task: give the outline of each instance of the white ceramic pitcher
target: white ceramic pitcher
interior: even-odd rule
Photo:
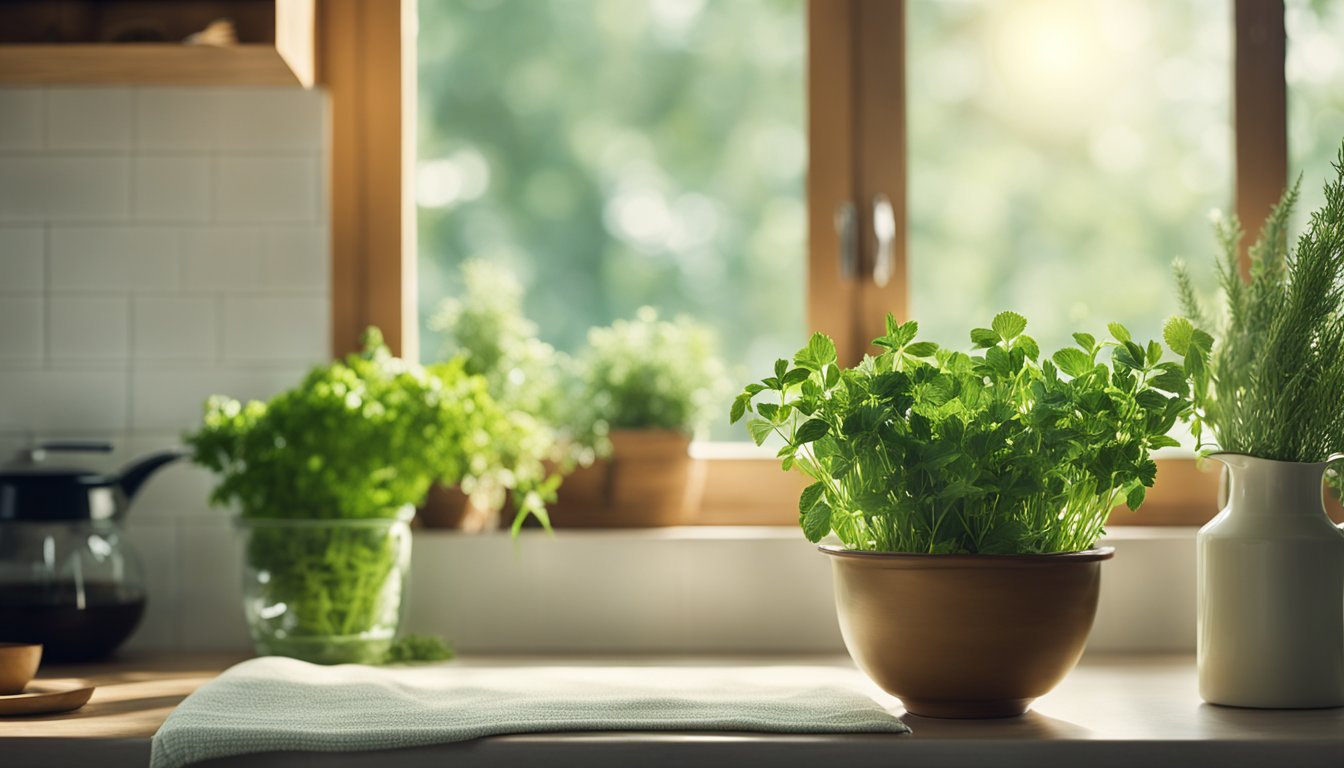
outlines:
[[[1327,463],[1283,462],[1230,453],[1213,455],[1230,469],[1230,495],[1222,511],[1199,531],[1198,539],[1198,664],[1200,696],[1212,704],[1264,708],[1316,708],[1344,706],[1344,533],[1332,523],[1324,511],[1322,480]]]

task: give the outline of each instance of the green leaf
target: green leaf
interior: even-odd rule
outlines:
[[[1108,323],[1108,329],[1113,338],[1122,343],[1131,341],[1131,335],[1127,328],[1122,324],[1117,322]]]
[[[730,416],[730,423],[737,423],[744,415],[751,396],[745,393],[736,397],[731,407]]]
[[[1206,353],[1211,352],[1214,341],[1212,336],[1203,330],[1195,329],[1191,337],[1191,345]]]
[[[754,419],[748,422],[748,429],[756,445],[761,446],[772,432],[774,427],[772,423],[763,419]]]
[[[792,441],[796,444],[803,444],[812,442],[822,437],[828,433],[830,428],[829,423],[821,419],[814,418],[809,420],[799,427],[794,436]]]
[[[904,353],[911,357],[920,358],[931,357],[937,352],[938,344],[931,342],[918,342],[909,345],[904,348]]]
[[[1010,311],[1004,311],[996,315],[992,322],[992,329],[1004,340],[1011,340],[1023,332],[1027,324],[1026,318],[1020,314]]]
[[[782,377],[781,382],[784,387],[787,387],[799,384],[806,380],[810,377],[812,372],[805,368],[795,368],[789,371]]]
[[[889,335],[897,348],[904,347],[914,340],[918,331],[918,326],[917,322],[912,320],[900,325],[895,332]]]
[[[1082,349],[1090,354],[1096,350],[1096,338],[1090,334],[1079,332],[1071,335],[1075,341]]]
[[[1166,323],[1163,330],[1163,336],[1167,345],[1174,353],[1183,357],[1187,354],[1190,346],[1195,329],[1191,322],[1187,318],[1180,316],[1173,316]]]
[[[1167,447],[1180,447],[1180,442],[1173,437],[1166,435],[1158,435],[1149,439],[1148,444],[1151,449],[1155,449]]]
[[[806,487],[800,495],[799,504],[799,511],[800,515],[806,515],[822,498],[824,490],[824,485],[820,482],[814,482]]]
[[[789,362],[784,359],[777,359],[774,365],[774,378],[782,380],[789,367]],[[779,387],[772,387],[772,389],[776,389]]]
[[[1015,348],[1020,349],[1028,359],[1035,361],[1040,357],[1040,349],[1038,343],[1032,337],[1023,335],[1019,337],[1015,343]]]
[[[761,417],[768,420],[773,424],[780,424],[780,412],[783,407],[777,404],[771,403],[763,403],[757,406],[757,411]]]
[[[1151,367],[1161,360],[1162,354],[1162,350],[1160,344],[1155,341],[1150,341],[1146,349],[1146,360],[1147,366]]]
[[[819,332],[813,334],[809,341],[808,345],[797,354],[794,359],[797,364],[805,368],[815,371],[819,371],[828,364],[836,362],[836,351],[833,340]]]
[[[1078,349],[1070,348],[1063,348],[1054,353],[1051,359],[1060,370],[1071,377],[1080,377],[1091,369],[1093,364],[1090,355]]]
[[[1142,505],[1145,499],[1146,493],[1145,486],[1139,485],[1129,491],[1126,498],[1126,504],[1130,510],[1138,510]]]
[[[1000,340],[999,334],[990,329],[982,328],[974,328],[970,333],[971,340],[975,348],[987,348],[995,346]]]
[[[800,523],[806,537],[811,543],[817,543],[831,531],[831,520],[832,510],[823,500],[814,505],[805,513],[801,515]]]

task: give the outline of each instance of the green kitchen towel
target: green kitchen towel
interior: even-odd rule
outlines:
[[[721,731],[789,733],[905,733],[910,730],[865,693],[855,673],[841,668],[794,666],[516,666],[482,667],[452,663],[413,667],[319,666],[288,658],[268,657],[242,662],[200,688],[172,712],[153,738],[151,768],[176,768],[207,759],[260,752],[377,750],[462,741],[493,735],[567,731]]]

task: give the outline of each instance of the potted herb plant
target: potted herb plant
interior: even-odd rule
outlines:
[[[473,478],[466,478],[461,489],[435,485],[431,490],[432,503],[419,511],[420,519],[430,527],[478,530],[497,527],[504,491],[520,485],[536,489],[549,501],[562,476],[578,466],[587,466],[608,450],[600,423],[575,391],[577,380],[572,359],[537,338],[537,326],[522,314],[522,286],[506,267],[479,259],[463,264],[464,295],[442,301],[429,324],[444,335],[443,359],[459,359],[466,373],[482,377],[491,396],[511,425],[507,430],[494,430],[494,448],[505,456],[512,470],[501,483],[471,486]],[[532,510],[540,517],[545,510]]]
[[[777,434],[784,469],[797,468],[815,481],[800,494],[800,524],[810,542],[834,533],[840,544],[820,547],[832,559],[839,621],[847,647],[859,667],[915,714],[938,717],[987,717],[1019,715],[1077,664],[1095,615],[1101,562],[1114,554],[1110,548],[1095,548],[1109,512],[1122,501],[1138,508],[1157,473],[1149,451],[1176,442],[1166,434],[1188,408],[1188,380],[1179,364],[1163,361],[1160,344],[1135,342],[1124,327],[1113,323],[1111,341],[1075,333],[1076,344],[1043,360],[1022,316],[1006,311],[970,333],[975,350],[969,354],[916,340],[917,324],[887,319],[887,333],[873,342],[884,351],[852,368],[838,367],[833,342],[819,333],[791,361],[779,360],[771,376],[746,388],[732,404],[733,421],[755,412],[748,426],[758,444]]]
[[[1344,152],[1342,148],[1334,180],[1325,186],[1325,206],[1314,213],[1293,249],[1286,232],[1299,189],[1295,184],[1272,211],[1250,251],[1249,281],[1243,281],[1239,266],[1240,227],[1235,220],[1218,222],[1219,276],[1226,307],[1215,338],[1198,328],[1214,325],[1197,300],[1189,274],[1178,263],[1177,278],[1185,316],[1171,319],[1164,330],[1169,346],[1181,355],[1193,381],[1194,431],[1203,448],[1228,468],[1231,482],[1227,505],[1198,533],[1198,661],[1200,694],[1207,702],[1245,707],[1288,708],[1344,706],[1344,534],[1327,517],[1322,500],[1322,474],[1344,448]]]
[[[377,662],[386,658],[398,628],[410,555],[409,518],[433,481],[456,484],[471,476],[484,483],[490,473],[509,471],[500,456],[490,453],[491,431],[506,423],[486,391],[484,379],[464,373],[459,362],[425,368],[392,356],[375,329],[369,331],[364,352],[313,369],[298,386],[265,402],[243,402],[216,396],[207,401],[203,427],[187,437],[196,462],[220,475],[211,500],[222,505],[237,504],[244,551],[244,608],[257,652],[290,656],[320,663]],[[520,518],[541,507],[531,488],[514,487]]]
[[[695,431],[704,426],[724,383],[724,369],[716,354],[716,341],[710,329],[683,316],[673,321],[660,320],[654,308],[643,307],[632,320],[620,320],[608,327],[590,329],[587,348],[579,355],[580,401],[589,405],[609,427],[611,456],[586,470],[578,470],[560,490],[552,519],[558,527],[631,527],[676,525],[690,522],[697,512],[703,491],[704,465],[690,456],[689,447]]]

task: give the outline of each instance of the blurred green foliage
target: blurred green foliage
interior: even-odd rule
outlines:
[[[441,298],[462,292],[458,267],[470,258],[482,258],[514,268],[524,285],[524,312],[538,323],[540,340],[572,354],[584,344],[590,327],[609,325],[648,304],[669,317],[684,313],[704,322],[718,334],[725,358],[751,368],[764,365],[805,339],[805,228],[804,17],[802,0],[667,1],[591,0],[424,0],[419,4],[419,297],[426,355],[438,355],[442,337],[427,322]],[[730,436],[725,419],[713,436]]]

